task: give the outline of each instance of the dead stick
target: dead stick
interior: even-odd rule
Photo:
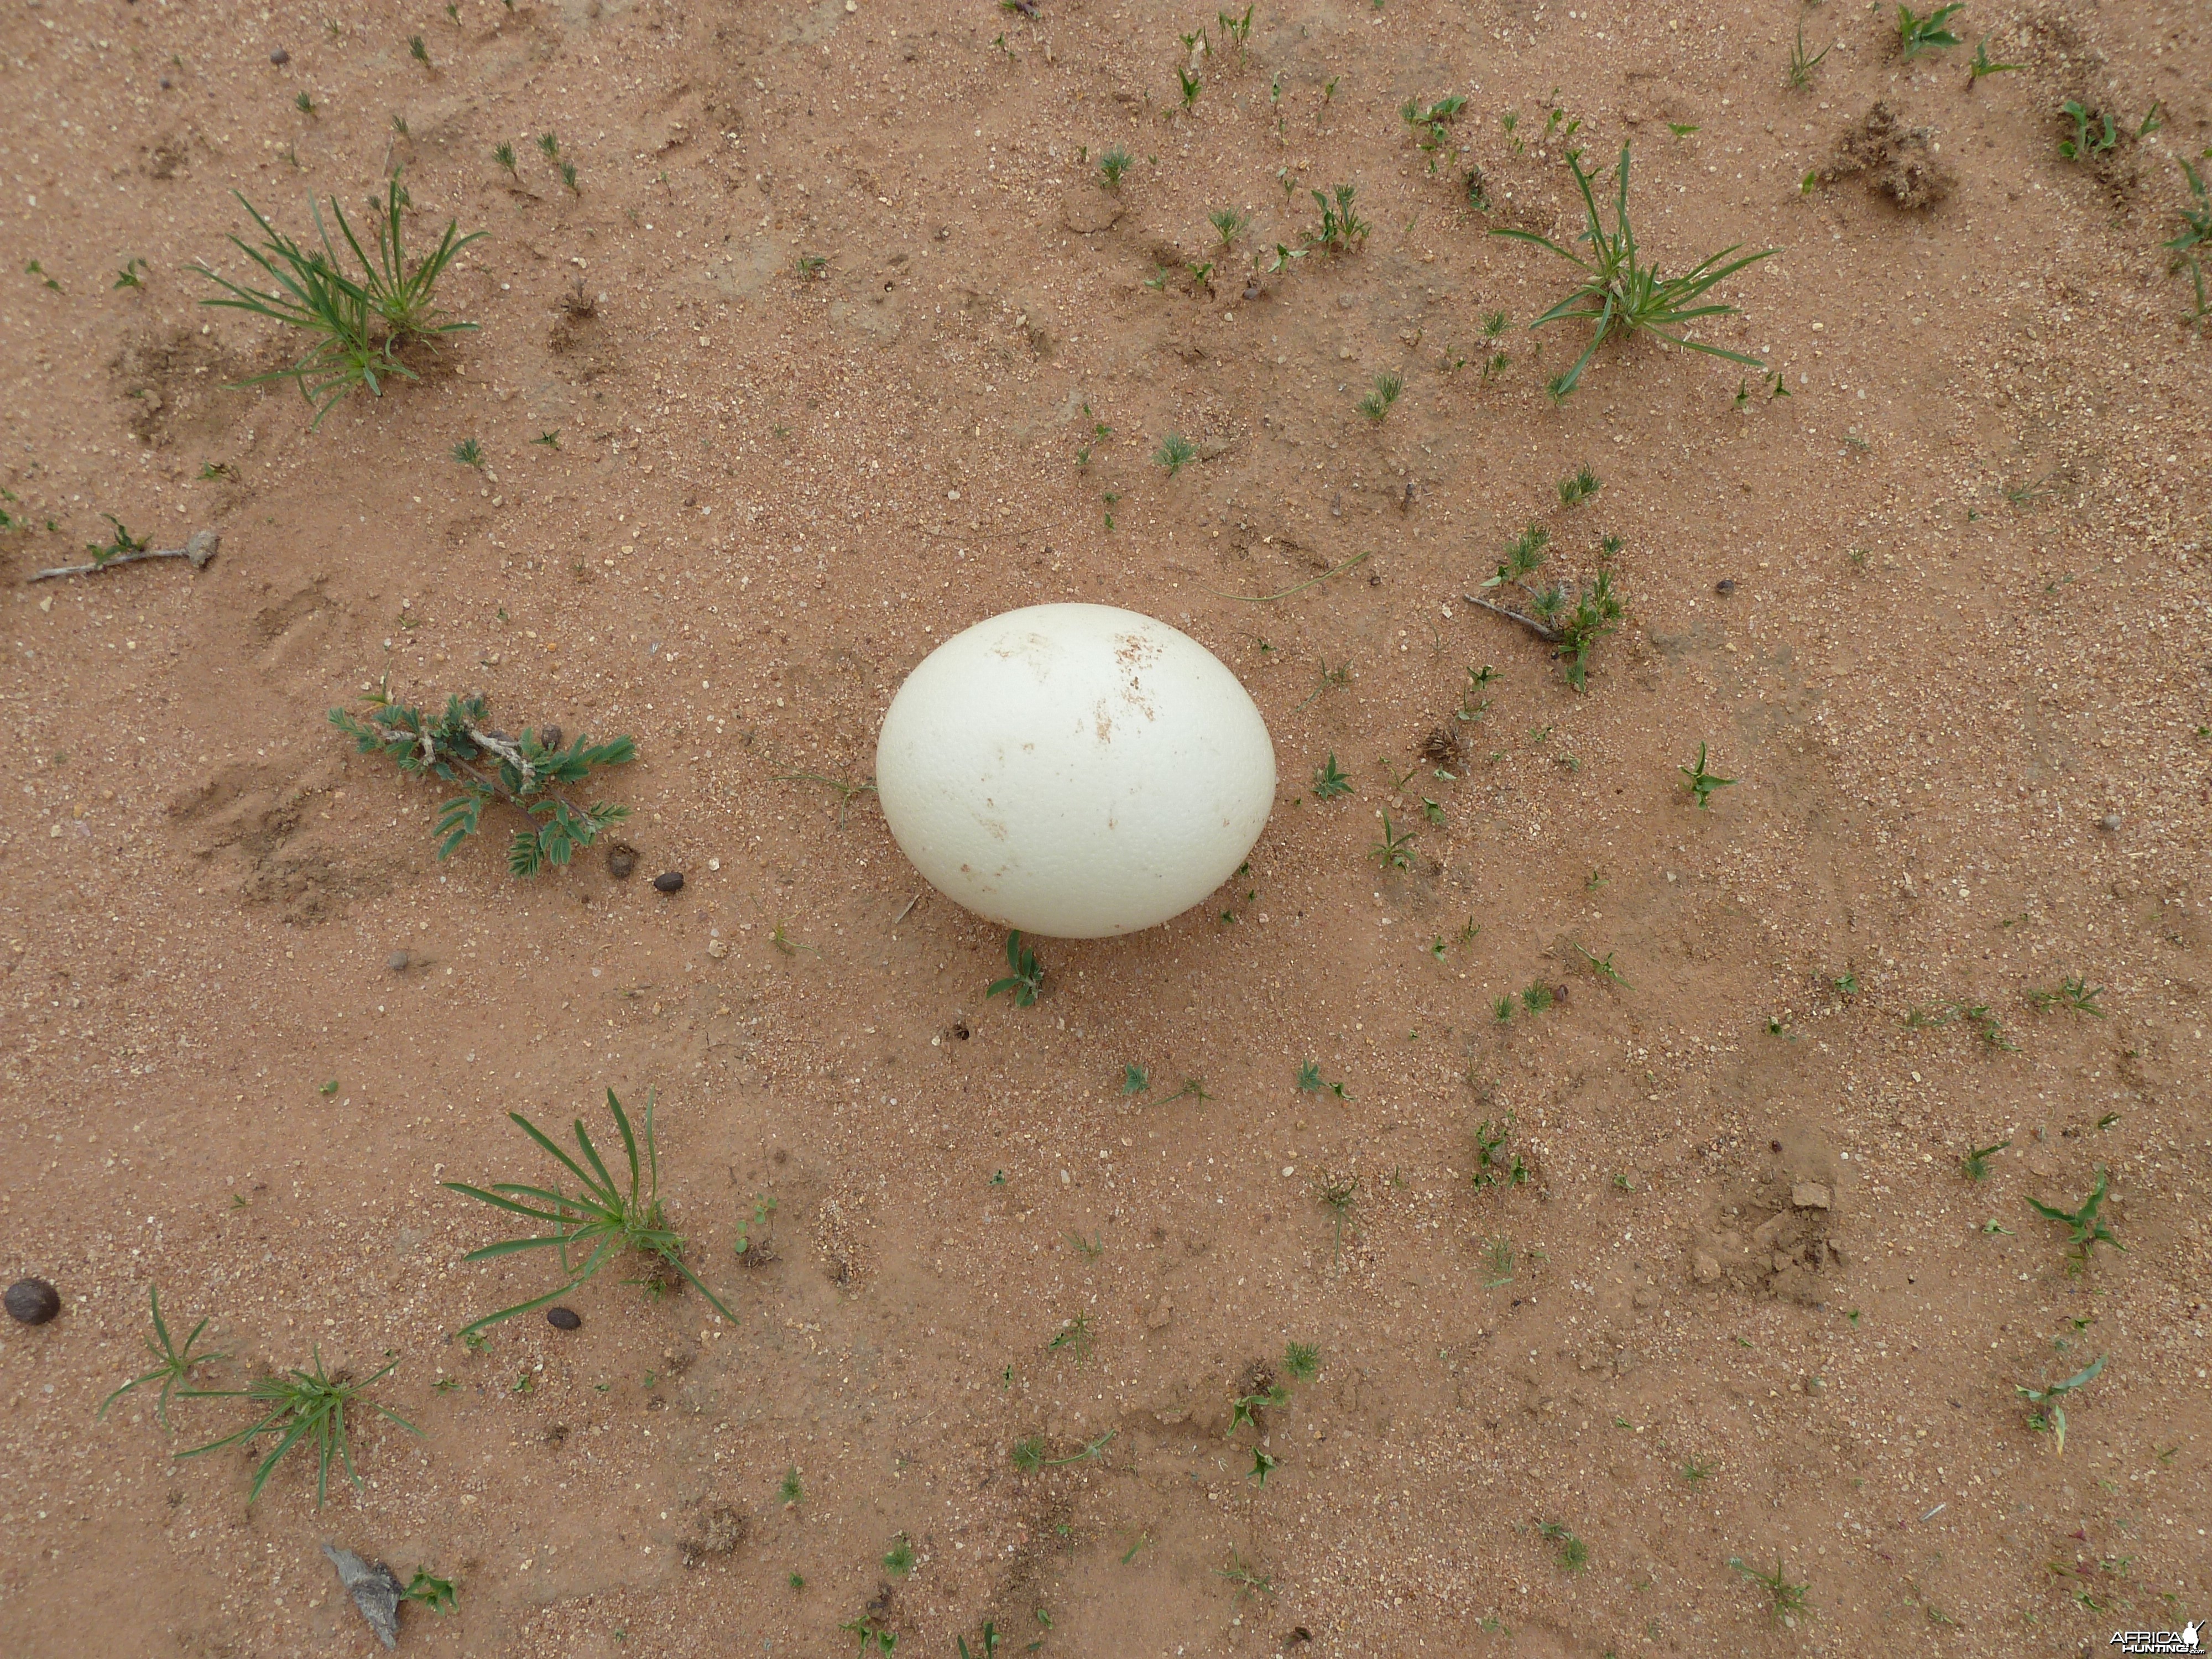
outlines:
[[[1560,637],[1556,630],[1530,617],[1473,595],[1463,595],[1463,601],[1516,622],[1530,629],[1547,642],[1558,644]]]
[[[182,557],[190,561],[196,569],[204,569],[219,549],[220,534],[209,529],[194,532],[183,549],[137,550],[82,564],[40,569],[26,579],[30,583],[54,578],[92,574],[146,560]]]

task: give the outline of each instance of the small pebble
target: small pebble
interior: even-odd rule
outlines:
[[[55,1287],[41,1279],[26,1278],[9,1285],[3,1297],[7,1312],[19,1322],[28,1325],[41,1325],[53,1320],[61,1310],[61,1299]]]
[[[659,891],[665,894],[673,894],[682,890],[684,884],[685,878],[681,872],[670,871],[655,877],[653,884]]]
[[[1256,284],[1247,285],[1243,293],[1243,297],[1248,301],[1256,300],[1261,297],[1261,290]]]
[[[615,880],[625,880],[634,873],[637,860],[635,850],[626,843],[618,842],[610,844],[606,854],[606,864],[609,873]]]
[[[548,1310],[546,1315],[547,1322],[558,1330],[571,1331],[580,1328],[582,1322],[579,1315],[567,1307],[556,1306]]]
[[[388,970],[396,973],[403,972],[410,966],[411,957],[406,950],[398,950],[392,952],[387,957],[386,965]]]
[[[163,77],[159,82],[159,89],[165,90],[171,89],[172,82],[168,78]]]
[[[1715,592],[1723,598],[1732,596],[1736,587],[1736,583],[1734,579],[1722,579],[1715,584]]]
[[[2120,829],[2122,822],[2121,817],[2116,813],[2108,813],[2100,819],[2100,828],[2107,832],[2116,832]]]
[[[270,51],[270,60],[273,64],[281,66],[289,62],[289,53],[286,49],[280,47]]]

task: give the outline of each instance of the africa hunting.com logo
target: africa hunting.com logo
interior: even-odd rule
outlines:
[[[2125,1631],[2114,1633],[2109,1644],[2124,1655],[2201,1655],[2206,1651],[2201,1642],[2199,1622],[2192,1620],[2178,1631]]]

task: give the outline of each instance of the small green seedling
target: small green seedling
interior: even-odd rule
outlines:
[[[536,141],[537,146],[543,156],[550,161],[557,158],[559,152],[559,143],[556,133],[547,132],[540,135]]]
[[[1708,750],[1706,744],[1701,741],[1695,765],[1677,768],[1686,779],[1686,787],[1700,810],[1709,810],[1710,797],[1721,787],[1734,786],[1737,780],[1717,775],[1708,770]]]
[[[2126,1253],[2100,1214],[2109,1188],[2109,1172],[2100,1168],[2093,1190],[2076,1210],[2069,1212],[2032,1198],[2026,1200],[2042,1218],[2069,1226],[2070,1231],[2066,1244],[2073,1256],[2069,1264],[2069,1272],[2084,1272],[2092,1264],[2095,1248],[2100,1243],[2110,1243],[2117,1252]]]
[[[159,1383],[155,1417],[165,1431],[167,1427],[167,1413],[170,1402],[179,1385],[189,1386],[192,1368],[230,1358],[223,1352],[194,1352],[194,1349],[210,1320],[204,1317],[188,1335],[180,1349],[174,1345],[160,1308],[157,1286],[149,1283],[153,1334],[143,1340],[146,1349],[156,1363],[152,1368],[127,1382],[102,1401],[95,1416],[103,1417],[117,1401],[143,1386]]]
[[[2074,121],[2074,137],[2060,141],[2058,154],[2068,161],[2084,161],[2092,156],[2111,151],[2116,146],[2118,132],[2110,113],[2095,114],[2077,100],[2069,99],[2061,105],[2062,112]]]
[[[799,1472],[796,1466],[790,1466],[779,1483],[776,1499],[787,1510],[795,1506],[803,1499],[803,1488]]]
[[[1486,1119],[1478,1125],[1474,1138],[1474,1165],[1470,1183],[1477,1190],[1493,1186],[1510,1188],[1528,1183],[1530,1174],[1518,1153],[1507,1149],[1516,1120],[1511,1113],[1496,1123]]]
[[[342,1370],[335,1377],[325,1371],[318,1347],[313,1353],[312,1370],[293,1370],[258,1378],[243,1389],[220,1390],[179,1389],[178,1398],[243,1398],[266,1410],[260,1419],[234,1434],[178,1454],[184,1458],[248,1444],[264,1433],[277,1436],[276,1445],[258,1468],[248,1492],[248,1504],[256,1500],[276,1468],[296,1446],[313,1446],[318,1455],[317,1506],[325,1502],[329,1472],[335,1459],[357,1489],[363,1486],[352,1462],[345,1418],[347,1407],[364,1405],[420,1438],[420,1430],[390,1408],[362,1399],[367,1389],[396,1367],[396,1358],[357,1382]]]
[[[1488,1241],[1484,1252],[1489,1274],[1485,1282],[1486,1288],[1499,1288],[1513,1280],[1516,1269],[1516,1255],[1510,1239],[1501,1237]]]
[[[313,101],[309,92],[303,89],[295,96],[295,106],[301,112],[312,118],[318,114],[318,107]]]
[[[769,1233],[778,1203],[773,1197],[757,1195],[753,1202],[750,1218],[741,1220],[732,1244],[733,1253],[749,1266],[763,1265],[775,1259],[769,1246]]]
[[[1774,1622],[1794,1625],[1796,1619],[1814,1617],[1807,1600],[1810,1583],[1794,1583],[1787,1578],[1779,1556],[1771,1572],[1761,1572],[1747,1565],[1741,1558],[1729,1558],[1729,1565],[1747,1581],[1759,1586],[1767,1595],[1770,1616]]]
[[[430,60],[423,38],[418,34],[409,38],[409,54],[411,58],[422,64],[426,70],[431,67]]]
[[[1127,150],[1117,146],[1106,151],[1100,158],[1099,171],[1105,188],[1117,189],[1123,176],[1133,164],[1133,159]]]
[[[1373,390],[1358,400],[1358,408],[1371,422],[1382,423],[1404,390],[1402,378],[1395,372],[1385,371],[1376,374],[1373,382]]]
[[[1577,943],[1573,947],[1589,966],[1594,973],[1612,983],[1623,988],[1632,988],[1613,965],[1613,957],[1616,952],[1609,951],[1601,958]]]
[[[112,288],[116,289],[143,289],[144,283],[139,273],[147,269],[146,262],[142,258],[134,258],[118,270]]]
[[[1588,1565],[1589,1553],[1588,1546],[1561,1522],[1556,1521],[1539,1523],[1537,1529],[1540,1537],[1559,1546],[1555,1559],[1561,1570],[1571,1575],[1580,1574]]]
[[[1987,36],[1977,44],[1973,62],[1970,66],[1969,89],[1985,76],[1998,73],[2020,71],[2024,66],[2021,64],[1993,62],[1987,56]]]
[[[98,567],[126,556],[145,552],[150,545],[150,538],[134,537],[122,522],[111,514],[102,514],[103,517],[111,526],[112,537],[106,544],[86,544],[86,550],[91,554],[94,566]]]
[[[1341,1081],[1329,1082],[1323,1079],[1317,1061],[1309,1060],[1300,1066],[1295,1079],[1296,1088],[1302,1092],[1317,1092],[1327,1091],[1340,1099],[1349,1101],[1352,1097],[1345,1084]]]
[[[537,438],[531,441],[533,445],[544,447],[557,451],[561,447],[558,428],[542,432]]]
[[[1231,207],[1215,210],[1208,216],[1208,222],[1213,228],[1218,238],[1218,246],[1225,250],[1251,222],[1250,216]]]
[[[1255,1393],[1232,1398],[1231,1420],[1224,1432],[1224,1438],[1232,1438],[1241,1427],[1250,1426],[1257,1432],[1261,1431],[1260,1413],[1278,1408],[1288,1403],[1291,1398],[1289,1390],[1279,1385],[1271,1384]]]
[[[855,782],[813,772],[793,772],[775,775],[776,781],[798,781],[821,785],[836,793],[840,800],[838,828],[844,828],[850,803],[860,794],[879,793],[872,778]]]
[[[2068,1419],[2059,1397],[2085,1387],[2102,1372],[2106,1356],[2100,1356],[2086,1367],[2064,1379],[2037,1390],[2015,1384],[2016,1394],[2030,1405],[2027,1425],[2032,1431],[2051,1433],[2057,1453],[2063,1455]]]
[[[1259,1486],[1264,1487],[1267,1476],[1279,1467],[1279,1460],[1264,1449],[1255,1446],[1252,1449],[1253,1466],[1247,1474],[1247,1478],[1256,1481]]]
[[[1693,1456],[1686,1461],[1680,1468],[1679,1473],[1685,1483],[1693,1486],[1700,1486],[1719,1466],[1717,1461]]]
[[[1283,1364],[1285,1371],[1294,1379],[1302,1382],[1310,1381],[1318,1374],[1322,1362],[1317,1346],[1291,1342],[1286,1345]]]
[[[1369,850],[1369,855],[1384,867],[1406,871],[1413,868],[1414,856],[1410,845],[1415,838],[1415,832],[1395,833],[1388,810],[1382,811],[1382,827],[1381,837]]]
[[[1430,155],[1429,171],[1432,175],[1438,168],[1438,153],[1449,143],[1449,128],[1463,111],[1468,100],[1463,95],[1452,94],[1424,106],[1418,98],[1409,98],[1401,108],[1401,118],[1414,134],[1419,148]]]
[[[2027,994],[2027,1000],[2039,1011],[2059,1006],[2100,1018],[2105,1018],[2105,1011],[2097,1004],[2106,988],[2088,986],[2084,975],[2076,975],[2065,977],[2055,989],[2032,991]]]
[[[2011,1146],[2012,1140],[2008,1138],[1987,1146],[1972,1150],[1960,1159],[1961,1172],[1970,1182],[1978,1183],[1985,1180],[1989,1173],[1987,1160]]]
[[[485,234],[457,234],[457,222],[449,222],[436,248],[410,264],[404,252],[401,226],[405,198],[397,175],[388,180],[386,203],[375,226],[374,259],[362,246],[334,196],[330,204],[341,238],[362,268],[360,276],[350,276],[324,223],[319,206],[310,204],[321,249],[313,252],[277,231],[242,194],[233,192],[263,234],[258,246],[231,235],[230,240],[275,286],[264,291],[234,282],[201,264],[192,268],[225,292],[201,304],[236,309],[300,330],[313,341],[307,352],[289,368],[247,378],[239,386],[292,380],[315,412],[311,429],[355,386],[362,386],[380,397],[382,376],[419,378],[398,356],[410,345],[434,343],[440,336],[477,328],[471,321],[438,321],[443,312],[435,301],[435,285],[460,250]]]
[[[401,1594],[402,1599],[422,1605],[438,1616],[450,1615],[458,1610],[455,1587],[453,1582],[431,1575],[427,1569],[417,1568]]]
[[[1600,345],[1614,334],[1628,339],[1641,331],[1669,343],[1765,371],[1759,359],[1691,338],[1684,331],[1703,319],[1736,314],[1737,307],[1720,303],[1695,304],[1720,282],[1772,254],[1771,248],[1732,259],[1741,243],[1711,256],[1680,277],[1667,277],[1641,261],[1628,213],[1630,146],[1624,141],[1618,165],[1613,228],[1607,230],[1594,193],[1592,179],[1582,167],[1579,151],[1570,151],[1568,160],[1585,205],[1586,228],[1581,239],[1590,246],[1588,259],[1541,235],[1516,228],[1494,227],[1490,234],[1531,243],[1565,258],[1584,273],[1585,281],[1528,326],[1533,330],[1560,319],[1587,319],[1596,326],[1592,340],[1580,359],[1554,382],[1559,398],[1573,391]]]
[[[1132,1097],[1148,1091],[1152,1085],[1152,1079],[1149,1071],[1133,1063],[1125,1064],[1124,1076],[1121,1090],[1123,1097]]]
[[[1182,108],[1186,113],[1193,111],[1202,88],[1202,80],[1188,67],[1178,65],[1177,70]]]
[[[884,1656],[894,1653],[897,1644],[897,1634],[886,1625],[880,1623],[877,1613],[869,1609],[854,1620],[838,1626],[839,1632],[857,1636],[859,1642],[859,1650],[864,1654],[872,1650]],[[803,1580],[795,1571],[791,1576],[794,1589],[803,1587]]]
[[[27,261],[24,267],[25,273],[39,277],[45,288],[58,292],[64,291],[58,281],[44,271],[41,263],[36,258]]]
[[[1155,464],[1164,468],[1171,479],[1185,466],[1197,457],[1196,446],[1181,434],[1170,432],[1162,439],[1152,457]]]
[[[1901,57],[1909,60],[1931,49],[1954,47],[1963,43],[1947,27],[1948,20],[1965,9],[1963,0],[1954,0],[1923,15],[1917,15],[1903,3],[1898,4],[1896,27]]]
[[[479,441],[472,436],[458,442],[451,452],[453,459],[465,466],[482,471],[487,463]]]
[[[519,185],[520,181],[515,152],[511,143],[502,141],[492,153],[495,163],[508,173]]]
[[[1271,1600],[1276,1595],[1271,1577],[1259,1573],[1233,1550],[1229,1568],[1213,1570],[1213,1575],[1224,1578],[1237,1587],[1237,1599],[1240,1603],[1247,1595],[1255,1592]]]
[[[333,708],[327,715],[331,724],[355,739],[359,753],[383,752],[408,774],[427,773],[462,787],[463,794],[441,805],[435,833],[443,837],[437,856],[442,860],[478,829],[483,811],[495,801],[505,801],[541,823],[516,831],[508,848],[508,868],[518,878],[536,876],[546,865],[564,866],[605,830],[629,816],[628,807],[597,802],[580,811],[555,792],[557,787],[586,781],[596,769],[625,764],[636,758],[635,743],[626,735],[597,745],[582,735],[563,748],[558,726],[525,730],[518,739],[490,730],[488,702],[479,694],[450,697],[444,714],[434,719],[389,696],[388,675],[362,700],[368,713],[365,721]]]
[[[459,1333],[465,1339],[509,1318],[542,1308],[578,1290],[605,1266],[630,1249],[654,1258],[692,1285],[724,1318],[736,1326],[736,1317],[684,1261],[684,1237],[666,1225],[659,1192],[653,1096],[650,1092],[641,1129],[649,1179],[641,1180],[637,1133],[611,1087],[606,1099],[621,1138],[629,1168],[627,1191],[618,1186],[597,1152],[580,1115],[574,1121],[574,1134],[585,1164],[580,1164],[518,1111],[508,1117],[580,1183],[581,1191],[572,1196],[523,1183],[494,1182],[489,1190],[454,1181],[441,1183],[447,1188],[550,1226],[548,1233],[498,1243],[467,1254],[465,1261],[495,1259],[531,1249],[555,1249],[566,1282],[542,1296],[478,1318]]]
[[[1556,492],[1562,507],[1572,508],[1585,502],[1595,495],[1601,487],[1601,481],[1586,464],[1580,467],[1575,473],[1561,478],[1556,487]]]
[[[2160,245],[2175,254],[2170,270],[2177,271],[2185,269],[2191,273],[2195,291],[2197,320],[2201,323],[2209,316],[2203,260],[2198,250],[2212,243],[2212,192],[2209,192],[2206,179],[2187,159],[2180,160],[2191,194],[2191,201],[2181,211],[2182,226],[2177,236]],[[2197,734],[2205,736],[2212,728],[2199,726]]]
[[[994,1622],[988,1620],[982,1624],[980,1639],[982,1644],[979,1653],[969,1649],[963,1636],[955,1638],[958,1659],[994,1659],[1001,1641]]]
[[[1348,775],[1340,769],[1334,754],[1331,751],[1323,765],[1316,769],[1313,792],[1316,800],[1325,801],[1354,793],[1354,786]]]
[[[580,196],[580,188],[578,179],[578,169],[573,162],[564,160],[558,164],[558,170],[562,184],[573,195]]]
[[[896,1536],[891,1547],[882,1559],[883,1567],[894,1577],[902,1578],[910,1575],[917,1559],[907,1534],[902,1533]]]
[[[1346,1218],[1355,1206],[1359,1182],[1358,1176],[1339,1176],[1324,1172],[1316,1181],[1316,1196],[1319,1201],[1332,1215],[1334,1229],[1333,1263],[1340,1262],[1341,1243]]]
[[[1044,971],[1033,949],[1023,943],[1020,930],[1013,930],[1009,933],[1005,949],[1010,974],[993,982],[987,989],[987,999],[1003,993],[1010,994],[1014,1006],[1023,1007],[1034,1006],[1043,985]]]
[[[1091,1345],[1091,1334],[1088,1314],[1079,1313],[1066,1322],[1048,1343],[1048,1352],[1067,1352],[1079,1365],[1088,1359]]]
[[[1334,185],[1332,198],[1316,188],[1310,192],[1320,209],[1322,221],[1317,231],[1305,234],[1308,243],[1339,253],[1348,252],[1363,245],[1372,228],[1358,216],[1353,208],[1357,187],[1348,183]]]
[[[1462,595],[1468,602],[1516,622],[1553,645],[1565,678],[1578,691],[1586,688],[1589,660],[1598,640],[1616,630],[1626,611],[1626,599],[1615,585],[1610,566],[1602,562],[1594,582],[1580,584],[1571,596],[1563,584],[1540,586],[1528,580],[1544,564],[1550,539],[1549,529],[1532,520],[1519,536],[1507,544],[1504,559],[1482,585],[1486,590],[1510,585],[1519,592],[1529,609],[1525,611],[1497,604],[1474,594]],[[1563,501],[1569,484],[1580,489],[1581,474],[1561,483]],[[1589,494],[1601,486],[1591,473]],[[1607,544],[1604,556],[1608,560],[1618,544]]]
[[[1832,49],[1832,45],[1814,54],[1808,55],[1801,21],[1798,27],[1788,67],[1788,83],[1790,88],[1801,90],[1809,87],[1814,72]]]

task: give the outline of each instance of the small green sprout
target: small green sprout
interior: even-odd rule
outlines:
[[[2012,1140],[2008,1138],[1997,1143],[1969,1151],[1960,1160],[1961,1172],[1970,1182],[1978,1183],[1986,1179],[1989,1173],[1987,1159],[2010,1147]]]
[[[1106,151],[1100,158],[1099,170],[1105,188],[1117,189],[1123,176],[1133,164],[1133,156],[1125,149],[1117,146]]]
[[[1335,755],[1331,751],[1323,765],[1316,769],[1313,788],[1315,799],[1324,801],[1339,798],[1353,793],[1354,786],[1349,776],[1340,769]]]
[[[2109,1172],[2100,1167],[2094,1189],[2075,1210],[2069,1212],[2030,1197],[2026,1202],[2043,1218],[2067,1225],[2071,1230],[2066,1244],[2072,1254],[2069,1272],[2084,1272],[2092,1263],[2096,1245],[2109,1243],[2117,1252],[2126,1253],[2100,1214],[2109,1188]]]
[[[1010,974],[993,982],[987,989],[987,999],[1003,993],[1010,994],[1014,1006],[1023,1007],[1034,1006],[1042,988],[1044,971],[1033,949],[1023,943],[1020,930],[1012,930],[1009,934],[1005,947]]]
[[[2057,1452],[2063,1455],[2067,1431],[2067,1417],[2058,1397],[2085,1387],[2102,1372],[2106,1357],[2100,1355],[2087,1366],[2069,1377],[2036,1390],[2016,1383],[2015,1391],[2031,1407],[2027,1425],[2034,1431],[2051,1433]]]
[[[1152,457],[1154,463],[1164,468],[1171,479],[1197,456],[1197,447],[1180,434],[1170,432],[1162,439]]]
[[[1694,799],[1696,805],[1701,810],[1709,810],[1710,797],[1720,788],[1733,786],[1737,780],[1719,776],[1707,770],[1708,751],[1706,744],[1701,741],[1695,765],[1677,768],[1686,779],[1686,787]]]
[[[1917,15],[1904,4],[1898,4],[1896,28],[1901,56],[1909,60],[1930,49],[1955,47],[1963,42],[1947,27],[1948,20],[1965,9],[1963,0],[1954,0],[1953,3],[1943,4],[1925,15]]]

